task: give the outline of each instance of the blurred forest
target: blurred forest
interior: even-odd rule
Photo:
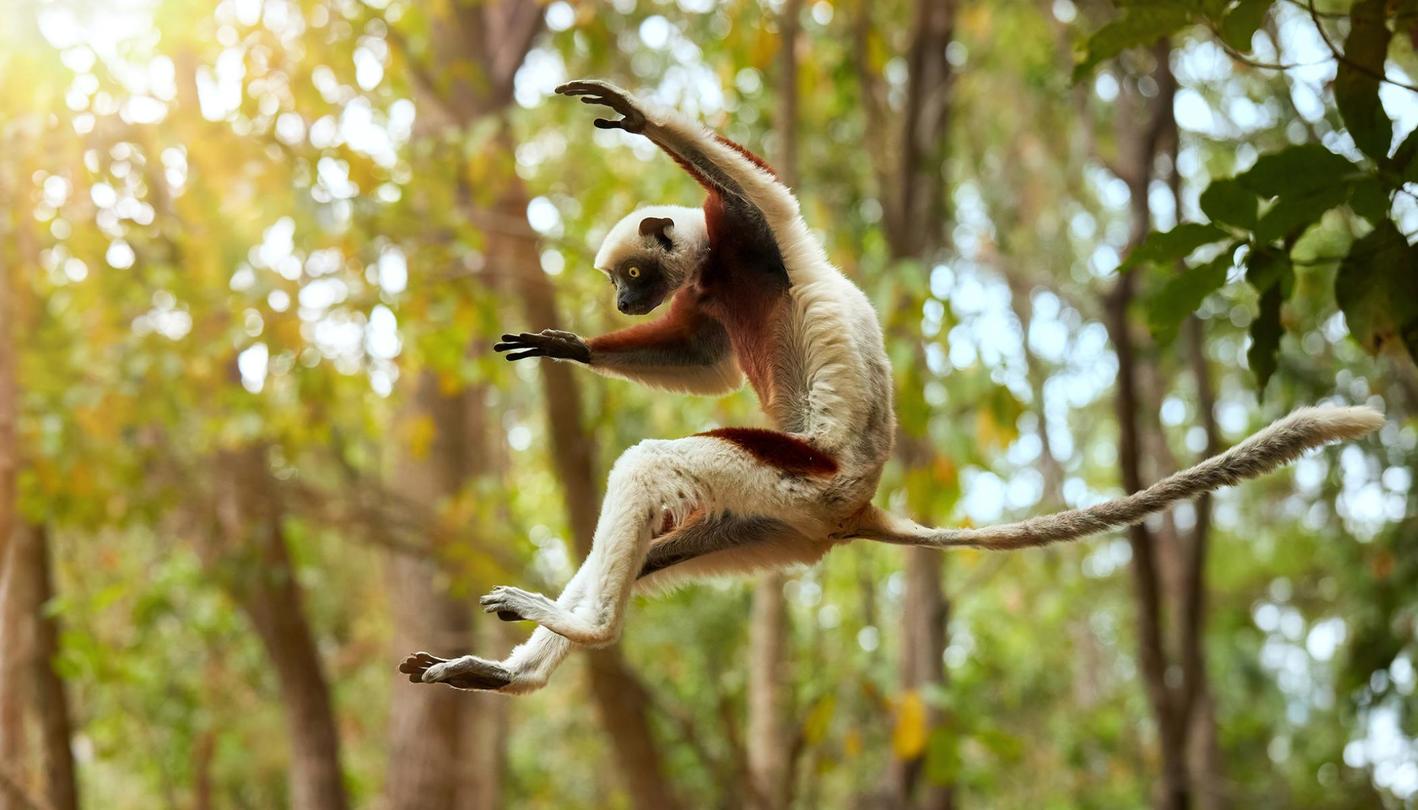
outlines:
[[[3,810],[587,808],[1358,808],[1418,806],[1418,371],[1418,0],[615,0],[606,3],[524,0],[2,0],[0,63],[0,806]],[[1066,547],[1004,555],[851,545],[812,570],[694,586],[635,604],[621,645],[575,657],[542,692],[520,699],[407,684],[394,667],[411,649],[500,657],[530,629],[483,616],[475,599],[497,583],[556,591],[587,550],[608,462],[637,440],[760,421],[749,391],[719,401],[658,395],[555,363],[505,364],[489,348],[500,332],[557,327],[593,335],[625,324],[590,259],[608,227],[640,203],[699,204],[698,186],[642,138],[593,129],[583,107],[550,94],[560,81],[603,76],[695,115],[771,159],[795,188],[834,261],[878,304],[895,368],[902,437],[880,499],[931,524],[983,524],[1088,503],[1148,484],[1305,403],[1370,403],[1388,414],[1383,431],[1131,529]]]

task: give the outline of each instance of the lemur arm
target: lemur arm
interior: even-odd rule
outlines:
[[[509,361],[538,356],[581,362],[600,374],[630,380],[673,392],[712,395],[727,393],[741,386],[742,375],[732,354],[727,333],[722,325],[698,310],[681,296],[676,295],[664,317],[587,340],[568,332],[549,330],[534,334],[506,335],[493,349],[507,353]]]
[[[603,81],[587,80],[567,83],[557,88],[556,93],[582,97],[583,102],[608,106],[623,117],[617,120],[596,119],[595,126],[604,129],[619,129],[644,135],[672,157],[711,192],[720,194],[731,207],[746,207],[766,224],[780,241],[793,223],[799,221],[797,200],[763,161],[741,146],[712,132],[700,123],[674,110],[645,105],[623,90]]]

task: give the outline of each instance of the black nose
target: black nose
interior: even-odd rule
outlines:
[[[629,305],[628,301],[625,299],[618,299],[617,304],[618,310],[624,313],[628,313]]]

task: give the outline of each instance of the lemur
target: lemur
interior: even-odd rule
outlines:
[[[613,283],[620,312],[641,316],[670,301],[663,317],[588,340],[563,330],[507,335],[494,348],[512,360],[536,357],[579,363],[596,372],[677,392],[716,395],[750,383],[772,428],[724,427],[677,440],[645,440],[624,452],[612,467],[591,552],[557,599],[503,585],[480,599],[483,608],[505,620],[531,620],[541,625],[500,663],[469,655],[447,661],[420,651],[399,666],[411,681],[521,694],[541,688],[575,644],[595,648],[618,640],[631,592],[691,577],[815,562],[832,548],[858,538],[906,545],[1016,549],[1064,541],[1131,524],[1171,504],[1270,471],[1318,444],[1366,435],[1383,423],[1377,411],[1362,407],[1301,408],[1234,447],[1135,494],[1092,506],[999,526],[965,529],[929,529],[871,504],[895,435],[891,371],[877,318],[865,295],[834,267],[800,215],[798,201],[763,159],[673,110],[650,106],[605,81],[574,81],[555,92],[609,108],[621,117],[594,120],[595,127],[645,135],[708,191],[703,207],[651,206],[627,215],[609,231],[594,263]]]

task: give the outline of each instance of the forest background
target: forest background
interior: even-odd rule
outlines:
[[[0,809],[495,808],[1413,807],[1418,801],[1418,492],[1418,250],[1418,3],[1413,0],[857,0],[536,2],[532,0],[3,0],[0,60]],[[555,591],[587,550],[608,462],[636,441],[761,420],[749,392],[716,401],[660,395],[553,363],[506,364],[489,350],[499,333],[558,326],[591,335],[624,325],[590,259],[606,228],[640,203],[699,203],[694,183],[643,139],[592,129],[585,109],[550,94],[562,80],[603,76],[692,114],[768,157],[800,195],[808,223],[881,313],[895,370],[901,433],[880,501],[934,524],[985,524],[1093,502],[1154,481],[1304,403],[1370,403],[1388,415],[1381,432],[1143,524],[1071,546],[1004,555],[852,545],[810,570],[695,586],[635,604],[621,645],[574,658],[545,691],[519,700],[410,685],[393,668],[412,649],[500,656],[529,630],[482,616],[475,598],[497,583]]]

